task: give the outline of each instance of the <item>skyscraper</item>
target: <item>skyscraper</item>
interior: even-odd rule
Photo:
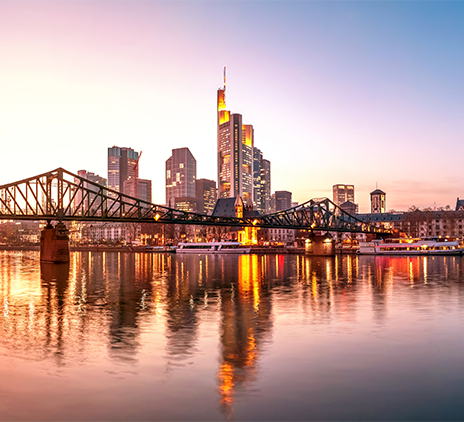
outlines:
[[[196,193],[196,161],[188,148],[172,149],[172,155],[166,162],[166,205],[170,207],[174,208],[176,203],[175,198],[191,198],[195,201]]]
[[[275,191],[275,196],[276,212],[279,211],[285,210],[291,208],[292,204],[292,193],[288,191]]]
[[[216,182],[211,180],[205,179],[196,179],[196,190],[197,208],[197,212],[207,214],[212,214],[216,201]]]
[[[254,207],[262,214],[271,212],[271,189],[270,168],[270,164],[269,160],[263,159],[263,154],[258,148],[254,148],[253,177],[254,189]]]
[[[138,164],[139,153],[130,148],[122,148],[115,146],[108,148],[108,187],[121,193],[125,193],[123,189],[124,185],[124,182],[138,177],[138,169],[137,162]]]
[[[351,185],[338,184],[333,186],[333,201],[335,204],[339,206],[345,202],[349,201],[350,202],[354,203],[355,202],[354,197],[354,187],[355,186]]]
[[[226,88],[225,73],[224,68],[224,84],[222,89],[218,89],[217,102],[217,122],[218,126],[217,135],[218,165],[218,197],[223,198],[241,196],[245,202],[249,199],[253,200],[253,159],[254,131],[252,125],[243,125],[241,114],[232,114],[226,110],[225,92]]]
[[[123,188],[124,193],[128,195],[147,202],[152,202],[152,184],[151,180],[135,178],[124,181]],[[137,183],[137,186],[134,185]]]
[[[83,187],[97,193],[93,194],[90,193],[83,202],[83,193],[79,188],[77,191],[74,200],[74,204],[76,212],[81,215],[88,211],[92,209],[97,209],[101,204],[101,197],[97,196],[99,189],[98,187],[88,183],[84,182]],[[108,186],[107,185],[107,179],[106,179],[86,170],[79,170],[77,174],[81,177],[104,187]],[[78,178],[73,181],[77,184],[81,183]]]

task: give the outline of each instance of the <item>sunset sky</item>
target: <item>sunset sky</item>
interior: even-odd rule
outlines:
[[[292,190],[294,201],[332,195],[332,184],[353,184],[361,212],[369,211],[369,192],[378,187],[387,193],[387,209],[405,210],[412,205],[421,207],[450,205],[454,208],[457,196],[464,198],[464,2],[458,1],[183,1],[0,1],[0,136],[3,160],[0,169],[0,185],[61,167],[73,172],[84,168],[107,178],[107,148],[113,145],[131,147],[143,153],[140,163],[140,177],[153,180],[153,203],[165,203],[164,168],[173,148],[188,147],[197,160],[197,177],[216,180],[216,91],[222,84],[222,67],[227,66],[227,109],[242,114],[244,123],[255,126],[255,144],[271,162],[272,190]]]

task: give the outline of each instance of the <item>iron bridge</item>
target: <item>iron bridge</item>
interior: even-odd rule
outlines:
[[[295,207],[282,211],[253,218],[227,217],[214,216],[182,211],[144,201],[107,188],[72,173],[61,167],[43,174],[0,186],[0,220],[36,220],[125,222],[163,224],[185,224],[215,226],[303,229],[316,231],[386,234],[390,231],[365,223],[344,211],[327,198],[312,199]]]

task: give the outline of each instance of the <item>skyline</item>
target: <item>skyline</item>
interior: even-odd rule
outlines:
[[[4,156],[9,158],[0,171],[0,185],[62,167],[74,173],[83,169],[107,177],[107,148],[117,145],[144,152],[140,164],[140,178],[153,180],[153,203],[164,204],[165,163],[174,148],[188,147],[197,161],[197,176],[217,181],[216,146],[216,92],[222,84],[222,68],[227,66],[227,108],[243,116],[243,124],[253,124],[256,145],[272,163],[272,190],[290,190],[297,202],[323,196],[330,198],[334,184],[354,184],[360,212],[370,211],[369,195],[377,186],[387,193],[387,209],[405,210],[410,206],[454,206],[457,197],[464,197],[464,189],[459,182],[462,147],[464,96],[464,58],[458,41],[464,36],[464,3],[366,2],[59,2],[0,2],[0,51],[4,64],[0,70],[0,111],[3,117],[0,129]]]

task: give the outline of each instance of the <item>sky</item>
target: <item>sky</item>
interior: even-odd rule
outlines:
[[[360,212],[370,212],[370,194],[377,186],[387,193],[387,209],[405,210],[412,206],[422,207],[450,205],[454,209],[457,197],[464,197],[463,175],[464,139],[464,2],[458,1],[92,1],[0,1],[0,136],[1,148],[0,185],[62,167],[74,173],[82,169],[107,177],[107,148],[114,145],[143,151],[139,166],[140,177],[153,181],[153,203],[165,203],[165,163],[174,148],[188,147],[197,161],[197,178],[217,179],[217,139],[216,90],[222,86],[223,66],[227,67],[226,107],[255,128],[255,145],[271,163],[272,190],[291,190],[294,201],[302,202],[312,198],[331,197],[333,184],[353,184]]]

